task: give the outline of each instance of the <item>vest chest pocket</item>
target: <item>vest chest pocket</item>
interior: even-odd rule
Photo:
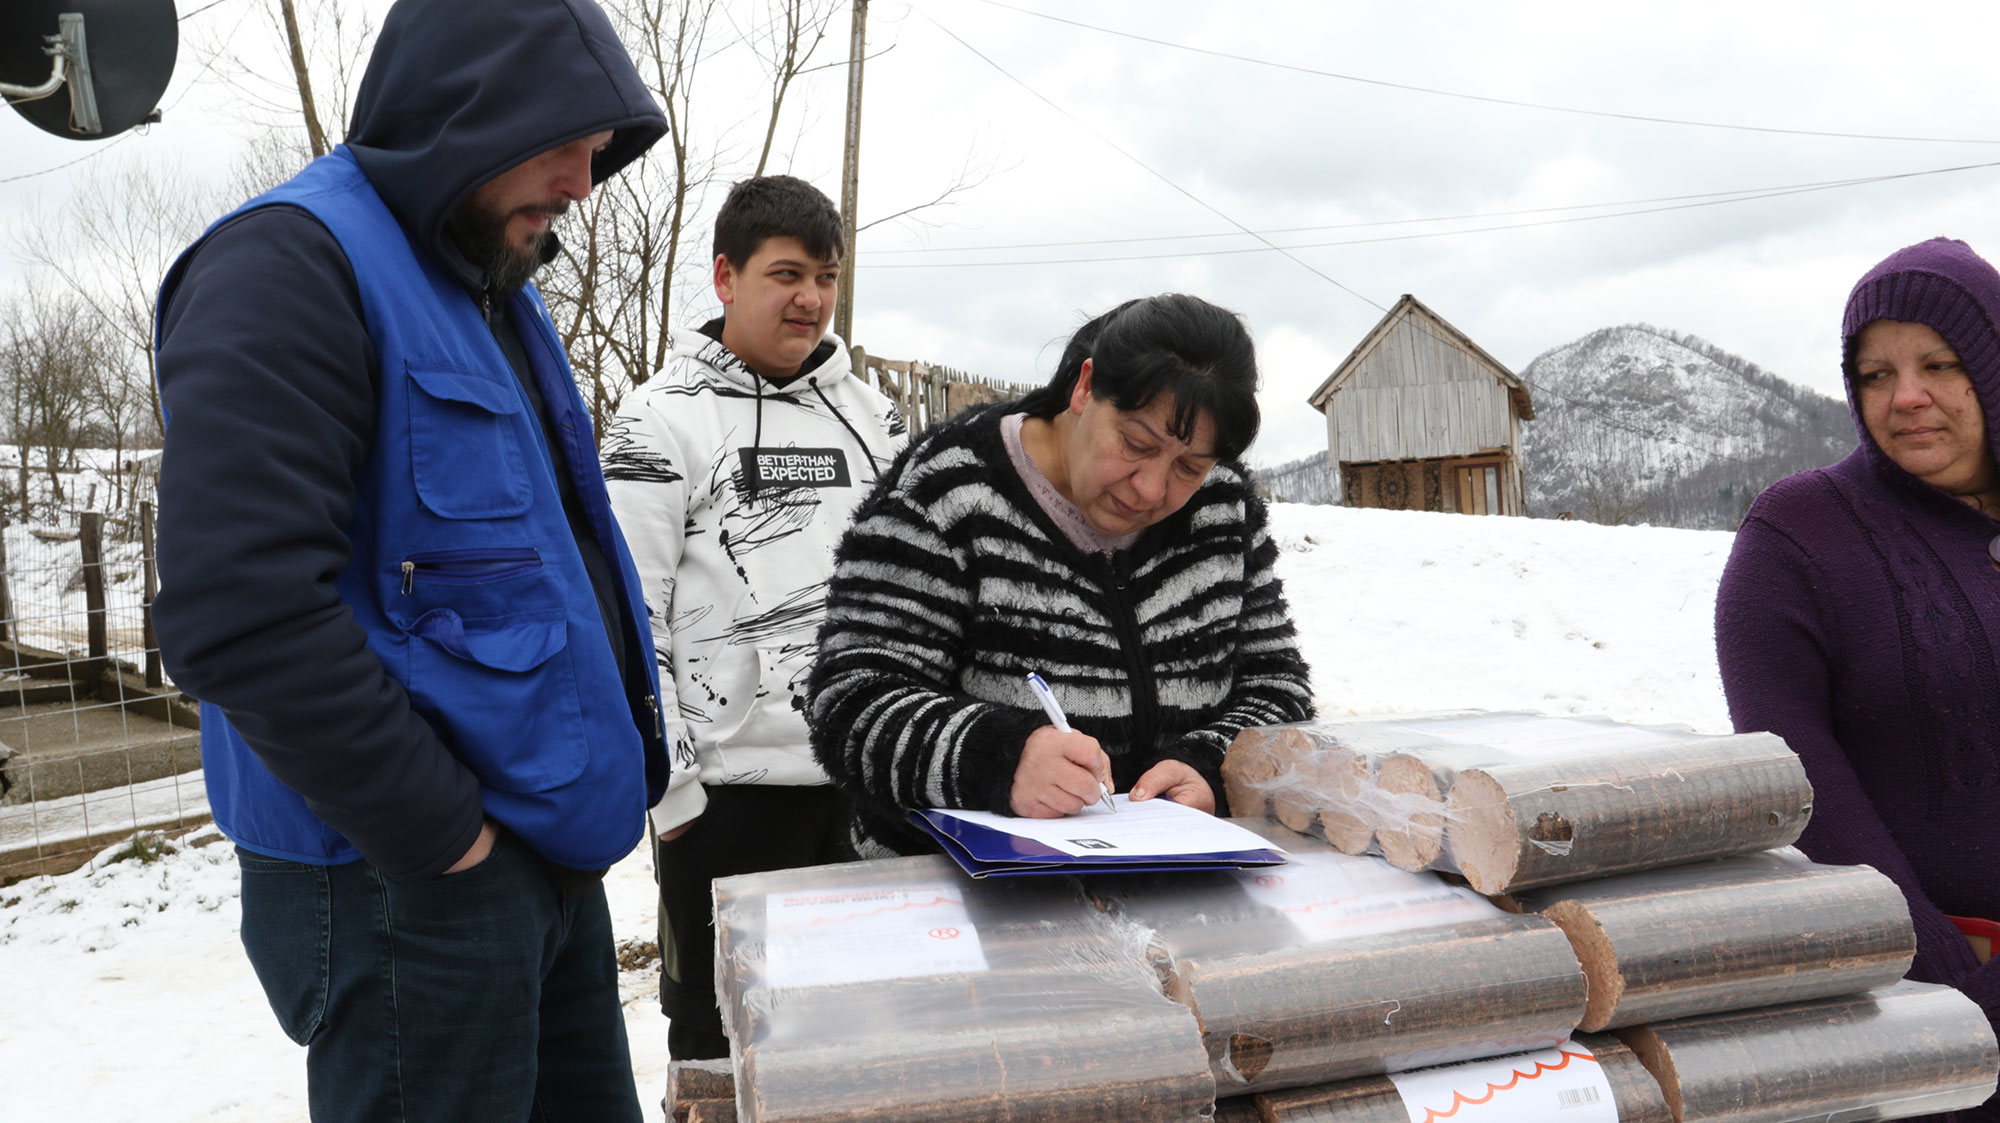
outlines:
[[[408,408],[413,481],[420,501],[432,513],[450,519],[480,519],[519,516],[531,509],[533,492],[518,432],[525,405],[511,380],[504,383],[480,374],[414,365],[408,367]]]
[[[580,776],[588,760],[580,696],[573,663],[567,651],[568,620],[562,591],[533,549],[451,550],[405,558],[395,623],[408,637],[406,686],[414,706],[485,787],[512,792],[542,791],[562,786]]]

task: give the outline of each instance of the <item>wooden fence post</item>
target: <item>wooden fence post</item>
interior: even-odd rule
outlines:
[[[140,527],[143,579],[142,602],[142,641],[145,657],[144,675],[146,686],[154,688],[163,686],[163,668],[152,615],[152,605],[157,593],[157,575],[153,504],[149,499],[140,502]]]
[[[108,637],[105,611],[106,607],[104,574],[102,564],[102,530],[103,516],[100,512],[86,511],[81,514],[79,521],[79,540],[86,597],[89,660],[85,667],[83,681],[87,689],[95,689],[108,660]]]

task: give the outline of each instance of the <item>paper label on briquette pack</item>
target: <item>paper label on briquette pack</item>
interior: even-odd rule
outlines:
[[[1388,1075],[1401,1097],[1412,1123],[1618,1123],[1617,1106],[1601,1066],[1587,1048],[1570,1040],[1552,1049]]]
[[[893,889],[806,891],[767,894],[766,902],[765,980],[772,987],[802,987],[987,970],[987,962],[959,888],[942,886]]]
[[[1425,928],[1494,916],[1503,910],[1469,889],[1448,884],[1435,874],[1405,872],[1372,855],[1349,855],[1332,852],[1294,852],[1286,865],[1235,873],[1251,900],[1286,917],[1306,940],[1314,942]]]

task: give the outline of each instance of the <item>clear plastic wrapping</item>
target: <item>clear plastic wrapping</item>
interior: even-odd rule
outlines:
[[[1771,733],[1707,736],[1682,730],[1628,725],[1601,718],[1512,713],[1458,713],[1251,727],[1230,747],[1223,771],[1230,806],[1238,816],[1267,814],[1289,828],[1314,834],[1345,853],[1377,852],[1400,868],[1457,871],[1484,894],[1766,849],[1795,842],[1811,812],[1811,789],[1797,756]]]
[[[1677,1118],[1716,1123],[1804,1123],[1809,1120],[1886,1120],[1966,1109],[1986,1101],[2000,1081],[2000,1053],[1990,1024],[1978,1005],[1951,987],[1907,982],[1859,995],[1685,1019],[1617,1031],[1660,1082]]]
[[[737,1114],[748,1123],[759,1121],[1047,1119],[1192,1119],[1210,1112],[1215,1087],[1191,1012],[1165,997],[1146,956],[1149,934],[1086,903],[1070,878],[969,881],[944,857],[918,857],[727,878],[715,882],[718,971],[724,1019],[737,1071]]]
[[[1594,1030],[1855,993],[1896,983],[1910,968],[1917,947],[1905,897],[1893,881],[1868,866],[1820,866],[1795,849],[1786,849],[1542,888],[1516,894],[1505,903],[1544,915],[1564,928],[1590,980],[1590,999],[1580,1028]]]
[[[1634,1054],[1613,1036],[1581,1034],[1549,1050],[1461,1063],[1420,1073],[1368,1077],[1251,1097],[1261,1111],[1255,1118],[1273,1123],[1407,1123],[1416,1117],[1450,1121],[1469,1108],[1467,1117],[1499,1123],[1542,1123],[1553,1118],[1569,1123],[1671,1123],[1674,1119],[1659,1085]],[[1423,1082],[1422,1092],[1412,1086],[1412,1076]]]
[[[1214,874],[1093,878],[1088,889],[1101,906],[1149,934],[1148,953],[1174,997],[1196,1012],[1219,1095],[1230,1096],[1546,1047],[1566,1038],[1585,1009],[1585,980],[1567,941],[1557,927],[1539,916],[1510,914],[1434,875],[1399,871],[1373,856],[1351,856],[1271,823],[1243,822],[1291,852],[1285,867]]]

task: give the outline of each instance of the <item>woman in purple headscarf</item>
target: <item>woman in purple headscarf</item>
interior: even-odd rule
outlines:
[[[1732,718],[1738,731],[1769,730],[1782,736],[1800,754],[1815,789],[1815,813],[1799,845],[1822,862],[1871,865],[1895,880],[1909,900],[1919,945],[1912,978],[1957,986],[2000,1022],[2000,963],[1987,963],[1987,928],[2000,918],[2000,496],[2000,434],[1989,420],[2000,417],[2000,273],[1962,242],[1939,238],[1899,250],[1866,274],[1851,292],[1842,325],[1844,374],[1860,438],[1858,450],[1831,467],[1790,476],[1766,490],[1747,514],[1721,581],[1716,622],[1719,661]],[[2000,1120],[1999,1096],[1959,1120]]]

